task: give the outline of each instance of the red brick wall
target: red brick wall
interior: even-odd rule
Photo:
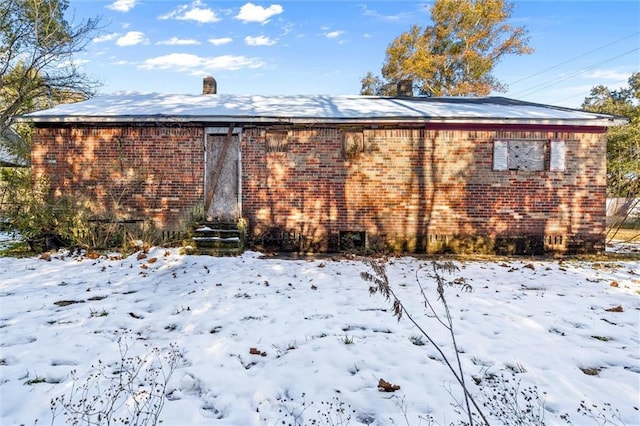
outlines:
[[[364,129],[365,151],[345,159],[342,150],[342,130],[335,128],[289,128],[288,152],[266,152],[265,129],[244,128],[242,140],[242,211],[256,237],[273,227],[303,235],[308,249],[323,250],[335,247],[340,231],[366,231],[369,245],[409,251],[434,250],[453,245],[455,241],[472,241],[473,248],[490,249],[495,241],[503,237],[534,237],[552,244],[551,249],[564,250],[603,248],[605,226],[606,148],[605,134],[532,130],[471,131],[409,129]],[[161,229],[182,230],[190,209],[203,203],[203,127],[103,126],[37,128],[32,159],[34,174],[48,176],[54,195],[82,195],[91,200],[96,214],[128,219],[152,218]],[[561,139],[566,141],[566,170],[561,172],[493,171],[493,143],[494,139]]]
[[[328,243],[342,231],[366,231],[370,243],[389,246],[397,250],[423,250],[442,249],[443,241],[452,245],[452,240],[473,240],[474,249],[483,249],[477,237],[488,237],[482,244],[492,244],[501,237],[534,237],[555,245],[547,248],[560,250],[601,249],[604,241],[606,173],[604,133],[562,133],[546,131],[468,131],[405,129],[364,129],[366,150],[351,159],[343,159],[340,129],[291,129],[288,153],[265,153],[264,131],[259,129],[245,131],[242,144],[243,158],[243,211],[258,236],[273,226],[305,235],[311,248],[326,249]],[[566,170],[562,172],[493,171],[493,143],[494,139],[562,139],[566,141]]]
[[[152,219],[162,229],[175,229],[191,208],[203,200],[203,128],[199,126],[192,127],[100,126],[85,127],[51,127],[37,128],[34,137],[35,145],[32,156],[32,167],[35,175],[48,177],[53,194],[79,197],[90,201],[91,206],[97,217],[124,219]]]

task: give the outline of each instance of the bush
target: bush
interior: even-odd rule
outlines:
[[[132,425],[157,425],[160,421],[160,416],[166,397],[165,392],[169,380],[182,357],[182,355],[176,346],[172,345],[164,352],[157,348],[145,345],[146,352],[141,355],[131,355],[134,340],[133,336],[125,335],[118,339],[120,358],[116,363],[108,365],[99,360],[97,366],[92,366],[92,372],[82,380],[75,370],[71,372],[73,384],[68,395],[64,394],[51,400],[51,409],[54,421],[59,412],[65,417],[66,422],[75,425],[111,425],[115,424]]]
[[[119,249],[125,252],[140,246],[139,240],[152,244],[159,242],[158,232],[150,222],[126,220],[113,216],[97,219],[89,201],[80,197],[51,197],[48,180],[44,178],[33,179],[29,169],[1,169],[0,175],[3,189],[3,198],[12,202],[6,203],[3,212],[6,227],[19,233],[33,251],[39,252],[63,247],[76,246],[88,249]]]
[[[47,250],[74,243],[78,226],[87,217],[89,210],[78,200],[73,200],[63,197],[54,199],[49,197],[49,185],[46,178],[33,179],[29,169],[2,169],[0,176],[3,182],[6,198],[11,201],[4,210],[5,219],[9,227],[19,232],[24,239],[29,242],[32,250]]]

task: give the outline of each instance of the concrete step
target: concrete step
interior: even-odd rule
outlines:
[[[201,223],[193,229],[193,234],[191,241],[195,254],[205,254],[218,256],[227,255],[236,255],[244,252],[244,232],[238,229],[236,224],[224,223]]]

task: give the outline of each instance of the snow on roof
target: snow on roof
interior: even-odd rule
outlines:
[[[290,123],[311,121],[315,123],[330,122],[405,121],[414,122],[496,122],[565,125],[607,126],[621,124],[624,120],[610,115],[589,113],[578,110],[519,101],[501,97],[397,97],[313,95],[285,96],[238,95],[227,94],[199,95],[144,93],[126,92],[118,94],[97,97],[77,103],[62,105],[25,115],[22,119],[38,123],[65,122],[109,122],[162,121],[221,122],[273,122]]]

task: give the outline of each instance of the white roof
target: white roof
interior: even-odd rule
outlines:
[[[608,126],[626,123],[623,118],[602,114],[597,114],[566,108],[524,102],[501,97],[398,97],[309,95],[287,96],[235,95],[230,94],[198,95],[148,93],[127,93],[117,94],[97,97],[77,103],[62,105],[25,115],[22,119],[39,123],[65,122],[150,122],[173,121],[183,122],[302,123],[359,123],[372,122],[453,123],[495,123]]]

